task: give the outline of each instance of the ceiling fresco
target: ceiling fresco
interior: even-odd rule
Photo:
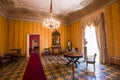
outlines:
[[[54,0],[52,1],[53,3],[53,18],[57,19],[55,20],[59,20],[62,22],[60,23],[68,24],[82,17],[83,16],[88,14],[96,10],[98,10],[98,9],[107,5],[116,0]],[[50,17],[49,10],[50,4],[50,0],[0,0],[0,2],[5,8],[7,14],[6,17],[8,18],[23,19],[36,20],[41,21],[45,18]]]

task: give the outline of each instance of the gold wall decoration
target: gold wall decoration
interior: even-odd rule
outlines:
[[[120,6],[120,1],[118,1],[114,3],[106,8],[106,16],[107,26],[107,30],[108,44],[110,56],[119,57],[120,57],[120,41],[119,43],[120,39],[120,8],[119,10]]]
[[[6,52],[8,49],[8,30],[7,21],[4,17],[0,16],[0,55],[3,55],[5,51]]]
[[[112,4],[107,7],[106,8],[106,17],[107,29],[106,27],[107,32],[106,30],[107,34],[108,48],[110,56],[111,63],[115,63],[115,64],[120,61],[120,41],[119,43],[120,39],[120,1],[118,0],[116,2]]]
[[[10,19],[8,20],[9,32],[8,37],[9,35],[8,44],[8,49],[15,48],[21,48],[22,50],[22,52],[26,53],[27,43],[27,34],[40,34],[40,45],[39,43],[40,47],[40,50],[44,50],[42,49],[50,47],[52,46],[52,35],[51,31],[47,29],[42,26],[42,23],[38,22],[26,21],[18,20],[14,20]],[[61,45],[64,49],[66,45],[65,46],[66,42],[64,41],[67,41],[67,34],[66,30],[67,32],[67,27],[66,25],[62,25],[58,30],[60,32],[61,36]]]
[[[43,28],[42,23],[38,22],[27,21],[21,20],[5,19],[4,17],[0,16],[0,54],[5,52],[12,48],[20,48],[23,50],[21,51],[26,53],[27,43],[27,34],[40,34],[40,50],[43,50],[45,48],[51,47],[52,43],[52,32],[45,28]],[[120,8],[120,1],[118,0],[116,2],[106,7],[105,8],[106,21],[107,25],[106,23],[107,42],[109,44],[107,44],[110,56],[113,57],[120,57],[120,42],[119,44],[120,38]],[[70,41],[72,42],[72,46],[75,47],[77,47],[80,51],[82,48],[82,33],[81,24],[81,20],[80,20],[68,25],[61,25],[61,26],[58,30],[59,33],[60,31],[60,37],[61,45],[63,49],[66,49],[67,45],[67,42]]]
[[[72,43],[72,47],[77,47],[80,51],[82,48],[82,34],[81,21],[76,21],[78,22],[75,22],[71,24],[68,26],[68,30],[69,38],[68,37],[69,41],[73,42]]]

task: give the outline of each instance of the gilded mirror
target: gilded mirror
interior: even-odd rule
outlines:
[[[52,34],[52,44],[53,46],[57,46],[60,45],[60,33],[58,31],[54,31]]]

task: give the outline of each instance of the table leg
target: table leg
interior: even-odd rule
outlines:
[[[58,53],[57,56],[57,66],[59,66],[58,63]]]
[[[54,60],[52,58],[52,51],[49,56],[50,57],[49,60],[50,61]]]
[[[74,80],[74,58],[70,58],[72,59],[72,76],[73,80]]]

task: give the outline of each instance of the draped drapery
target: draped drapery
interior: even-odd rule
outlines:
[[[85,28],[83,24],[82,26],[82,46],[83,44],[82,52],[84,57],[84,61],[86,61],[87,53],[86,43],[85,36],[85,29],[83,28]]]
[[[105,64],[109,64],[109,56],[107,51],[106,40],[105,26],[105,24],[104,13],[101,13],[100,16],[100,18],[99,18],[97,23],[95,23],[96,34],[98,47],[100,54],[100,63]]]
[[[82,32],[83,36],[82,37],[83,41],[82,42],[84,47],[85,30],[85,28],[88,24],[88,26],[93,25],[95,28],[97,41],[98,47],[100,54],[100,63],[105,64],[109,64],[109,56],[107,51],[106,40],[105,26],[104,13],[103,12],[99,14],[98,15],[91,18],[89,18],[87,19],[82,21]]]

